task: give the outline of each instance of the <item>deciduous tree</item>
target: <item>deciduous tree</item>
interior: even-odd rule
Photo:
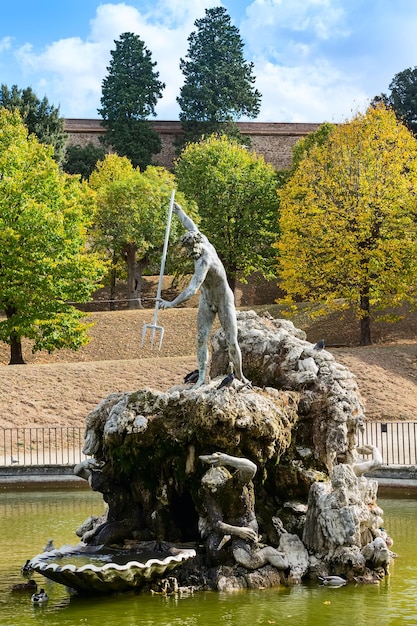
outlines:
[[[274,251],[272,246],[278,236],[278,215],[277,174],[274,168],[265,162],[263,158],[242,147],[239,143],[224,136],[220,138],[213,136],[201,142],[188,144],[176,164],[176,174],[179,189],[188,197],[197,203],[201,220],[201,228],[215,247],[225,267],[229,283],[234,290],[237,274],[245,276],[254,271],[259,271],[269,277],[273,272]]]
[[[93,208],[93,195],[86,184],[81,184],[78,179],[62,173],[52,157],[53,147],[40,144],[34,135],[29,135],[17,112],[12,113],[3,108],[0,112],[0,309],[5,312],[6,318],[0,321],[0,340],[10,345],[11,351],[10,365],[24,363],[22,351],[22,337],[33,340],[33,351],[45,350],[50,351],[61,348],[77,349],[88,341],[86,331],[88,326],[79,320],[84,315],[69,303],[88,301],[97,281],[103,273],[103,268],[94,255],[86,253],[87,224]]]
[[[258,115],[260,108],[261,94],[254,86],[253,63],[245,61],[243,54],[243,42],[237,28],[231,24],[231,19],[224,7],[217,7],[205,10],[205,18],[195,20],[196,30],[189,35],[187,57],[180,60],[180,68],[184,75],[185,80],[177,100],[181,108],[180,117],[185,134],[184,142],[195,141],[203,135],[208,136],[213,133],[224,134],[237,137],[239,133],[234,122],[243,116],[254,118]]]
[[[112,260],[113,284],[115,279],[117,262],[121,258],[126,264],[128,277],[127,284],[127,297],[130,309],[141,306],[142,274],[144,269],[162,250],[164,239],[170,196],[175,184],[174,176],[164,168],[149,165],[144,172],[134,167],[126,157],[110,154],[98,166],[90,178],[90,184],[97,194],[97,209],[94,219],[94,237],[96,244],[100,249],[105,250]],[[179,224],[173,220],[171,231],[171,240],[179,236]],[[184,198],[179,194],[178,201],[185,202]]]
[[[121,156],[127,156],[134,166],[139,166],[143,171],[152,161],[152,156],[161,151],[161,143],[159,135],[152,128],[148,121],[148,116],[155,116],[155,107],[166,85],[158,79],[159,73],[154,70],[156,63],[152,61],[152,56],[142,40],[135,34],[127,32],[121,35],[119,39],[115,41],[116,49],[110,52],[112,58],[108,67],[108,74],[102,83],[101,107],[98,111],[103,118],[102,125],[107,129],[103,137],[104,144],[111,147]]]
[[[38,98],[30,87],[23,89],[18,89],[17,85],[13,85],[10,90],[6,85],[2,84],[0,90],[0,106],[12,111],[18,110],[29,132],[35,134],[40,142],[53,146],[54,150],[54,158],[58,163],[62,163],[65,153],[65,148],[68,136],[64,129],[64,118],[60,116],[59,107],[55,107],[49,103],[46,97],[41,100]]]
[[[327,310],[352,305],[360,319],[360,344],[371,344],[371,319],[375,311],[416,297],[417,269],[417,143],[415,138],[396,118],[394,112],[380,106],[368,110],[366,114],[359,114],[350,121],[335,127],[324,144],[313,146],[300,161],[291,178],[280,191],[281,207],[279,253],[279,274],[281,278],[281,287],[287,291],[289,302],[299,299],[322,305]]]

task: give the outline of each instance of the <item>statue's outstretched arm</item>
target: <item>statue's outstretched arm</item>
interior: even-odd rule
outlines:
[[[189,216],[187,216],[179,204],[174,203],[173,207],[173,211],[179,218],[183,225],[186,230],[194,232],[200,232],[197,226]]]
[[[222,521],[217,522],[217,527],[223,534],[227,534],[232,535],[238,537],[247,541],[257,542],[259,540],[258,533],[254,529],[249,526],[236,526],[228,524]]]
[[[221,465],[226,466],[230,466],[236,468],[238,471],[242,481],[248,482],[255,476],[257,469],[257,465],[248,459],[232,456],[225,453],[217,452],[209,455],[203,455],[199,457],[202,461],[216,467]]]
[[[368,444],[370,445],[365,445],[356,449],[357,453],[365,455],[372,455],[372,458],[368,460],[357,460],[353,462],[352,467],[354,472],[356,476],[360,476],[365,473],[378,468],[383,465],[383,459],[381,454],[379,450],[376,446]]]
[[[209,267],[207,263],[201,260],[195,265],[195,272],[188,286],[172,301],[167,301],[160,298],[160,308],[162,309],[173,308],[186,301],[196,294],[202,285],[208,272]]]

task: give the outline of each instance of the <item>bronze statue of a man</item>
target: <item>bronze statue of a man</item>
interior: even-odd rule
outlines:
[[[182,236],[181,241],[194,261],[194,274],[188,286],[172,301],[160,300],[160,305],[162,309],[172,308],[186,301],[193,296],[200,290],[200,295],[197,322],[197,353],[199,376],[194,388],[201,386],[205,382],[208,360],[208,337],[217,313],[224,332],[228,347],[230,360],[235,376],[243,382],[249,384],[242,371],[242,357],[237,338],[237,322],[234,295],[228,283],[224,267],[214,247],[209,241],[206,236],[201,233],[191,218],[187,216],[180,206],[175,202],[173,212],[178,216],[187,232]]]

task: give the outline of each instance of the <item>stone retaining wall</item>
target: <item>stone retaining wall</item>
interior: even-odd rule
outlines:
[[[292,155],[292,148],[299,139],[312,132],[316,131],[320,124],[314,123],[275,123],[253,122],[238,122],[237,125],[241,133],[250,137],[252,144],[252,150],[261,155],[278,170],[286,169],[290,166]],[[155,131],[159,133],[162,143],[162,150],[154,159],[155,164],[171,169],[175,159],[175,138],[182,133],[180,121],[152,121],[151,124]],[[69,135],[69,144],[84,146],[90,142],[99,145],[99,137],[103,134],[104,130],[99,119],[72,119],[65,119],[65,129]]]

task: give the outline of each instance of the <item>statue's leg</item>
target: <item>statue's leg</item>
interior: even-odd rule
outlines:
[[[260,551],[255,548],[251,548],[248,544],[244,544],[243,542],[236,542],[232,549],[233,555],[236,562],[241,565],[247,569],[254,570],[264,566],[268,561]]]
[[[193,388],[194,389],[198,388],[205,382],[209,357],[208,348],[208,338],[214,320],[215,314],[205,302],[201,297],[197,317],[197,357],[199,372],[199,377]]]
[[[279,570],[287,569],[289,565],[286,555],[272,547],[266,545],[264,548],[258,549],[247,544],[245,545],[241,542],[233,547],[233,555],[237,563],[241,564],[248,569],[257,569],[269,563],[274,567]]]
[[[286,570],[289,566],[288,560],[285,554],[270,546],[266,546],[260,550],[261,557],[265,559],[268,562],[274,567],[280,570]]]
[[[237,342],[228,340],[228,346],[230,361],[232,362],[236,378],[244,382],[247,382],[243,374],[242,367],[242,358],[240,348]]]
[[[222,317],[219,316],[225,335],[226,340],[228,347],[230,360],[233,366],[234,373],[237,378],[244,383],[250,385],[250,381],[244,376],[242,368],[242,356],[237,337],[237,323],[235,311],[226,310]]]

